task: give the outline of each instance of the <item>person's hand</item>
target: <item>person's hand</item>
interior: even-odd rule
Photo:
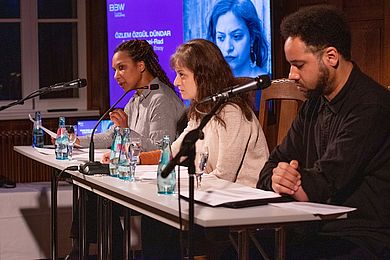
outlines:
[[[107,152],[103,154],[101,159],[101,163],[106,164],[108,164],[110,161],[110,152]]]
[[[279,162],[277,166],[273,170],[273,174],[271,179],[272,181],[272,187],[274,191],[280,194],[286,194],[293,195],[298,189],[301,183],[300,179],[301,177],[300,173],[297,170],[298,166],[298,162],[295,160],[291,160],[290,164],[285,162]]]
[[[309,200],[306,194],[301,185],[301,176],[297,169],[298,169],[298,161],[293,160],[289,163],[283,162],[279,162],[277,167],[273,169],[272,182],[272,187],[274,191],[280,194],[286,194],[291,195],[295,199],[299,201],[307,201]]]
[[[296,200],[299,201],[308,202],[309,200],[309,199],[305,191],[304,191],[302,186],[299,186],[298,190],[295,193],[292,197]]]
[[[299,179],[299,184],[298,188],[292,196],[295,200],[300,201],[309,201],[309,199],[301,184],[301,182]],[[298,161],[296,160],[292,160],[289,165],[296,169],[298,169]]]
[[[128,127],[128,117],[126,113],[121,109],[116,109],[109,113],[110,117],[110,120],[114,122],[115,125],[123,128]]]

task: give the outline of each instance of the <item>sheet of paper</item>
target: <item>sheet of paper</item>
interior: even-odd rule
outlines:
[[[79,148],[74,148],[73,153],[73,160],[82,161],[88,161],[89,159],[89,152],[88,148],[78,149]],[[47,155],[51,155],[55,154],[55,150],[53,145],[53,148],[42,148],[34,147],[37,151],[43,154]],[[110,150],[107,149],[95,149],[95,154],[94,152],[95,159],[96,161],[100,161],[101,157],[102,159],[103,154]]]
[[[135,174],[137,178],[140,178],[146,180],[150,179],[151,180],[157,179],[157,171],[158,165],[137,165]],[[184,178],[188,176],[188,171],[187,167],[180,166],[180,174],[183,179],[184,176]],[[177,175],[178,167],[175,168],[176,173],[176,177]]]
[[[307,212],[313,214],[326,215],[351,212],[357,209],[355,208],[340,206],[325,204],[314,203],[310,202],[286,202],[284,203],[270,203],[270,205],[277,207],[279,207],[289,209],[299,210]]]
[[[225,203],[232,202],[251,200],[277,198],[281,196],[276,193],[248,187],[243,186],[234,188],[219,190],[218,189],[214,190],[208,190],[204,191],[200,190],[195,190],[194,199],[197,201],[205,203],[212,206],[217,206]],[[180,194],[188,198],[190,193],[187,191],[182,191]]]
[[[49,155],[51,155],[55,153],[55,151],[54,147],[52,148],[44,148],[34,147],[34,149],[36,149],[39,153]]]
[[[84,161],[88,161],[89,159],[89,148],[83,148],[79,149],[75,148],[73,152],[73,160]],[[94,155],[95,161],[100,161],[104,153],[111,151],[108,149],[95,149],[94,151]]]

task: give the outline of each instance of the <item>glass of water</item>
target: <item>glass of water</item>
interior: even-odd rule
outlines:
[[[197,189],[200,189],[201,187],[202,176],[204,173],[207,165],[209,154],[208,149],[206,146],[203,151],[199,153],[197,157],[198,161],[195,166],[196,170],[195,174],[196,178]]]
[[[73,152],[75,143],[77,140],[77,125],[67,125],[65,126],[68,134],[68,159],[71,160],[73,159]]]
[[[131,174],[133,177],[134,181],[139,181],[140,179],[135,177],[135,173],[137,164],[139,159],[139,157],[141,150],[141,140],[138,138],[131,138],[131,143],[129,149],[131,172]]]
[[[133,181],[131,170],[131,166],[130,147],[131,146],[130,129],[128,128],[124,128],[122,134],[121,147],[119,155],[118,164],[118,177],[123,180],[126,180]]]

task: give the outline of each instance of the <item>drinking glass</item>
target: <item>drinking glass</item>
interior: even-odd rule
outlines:
[[[138,138],[131,138],[131,144],[129,150],[130,156],[131,174],[134,180],[135,181],[141,180],[135,177],[135,172],[141,150],[141,140]]]
[[[72,160],[73,151],[74,149],[74,145],[77,139],[77,125],[67,125],[65,126],[67,131],[68,137],[68,159],[71,160]]]
[[[197,189],[200,189],[201,187],[202,176],[204,172],[207,165],[209,154],[208,149],[206,146],[203,151],[198,154],[200,155],[196,157],[199,158],[198,162],[196,166],[196,170],[195,175],[196,177]]]
[[[130,129],[125,127],[122,131],[121,149],[119,154],[118,169],[118,177],[123,180],[135,181],[134,180],[131,171],[131,166],[130,145],[131,147]]]
[[[122,132],[120,128],[115,126],[114,131],[114,135],[111,147],[109,164],[110,176],[114,177],[118,177],[118,166],[121,148],[122,146]]]

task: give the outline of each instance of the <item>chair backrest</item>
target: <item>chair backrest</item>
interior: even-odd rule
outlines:
[[[280,144],[285,136],[293,121],[298,112],[299,108],[306,99],[302,92],[298,90],[294,82],[282,79],[278,81],[273,81],[270,87],[262,90],[260,105],[259,120],[267,140],[269,150],[272,151],[276,145]]]

